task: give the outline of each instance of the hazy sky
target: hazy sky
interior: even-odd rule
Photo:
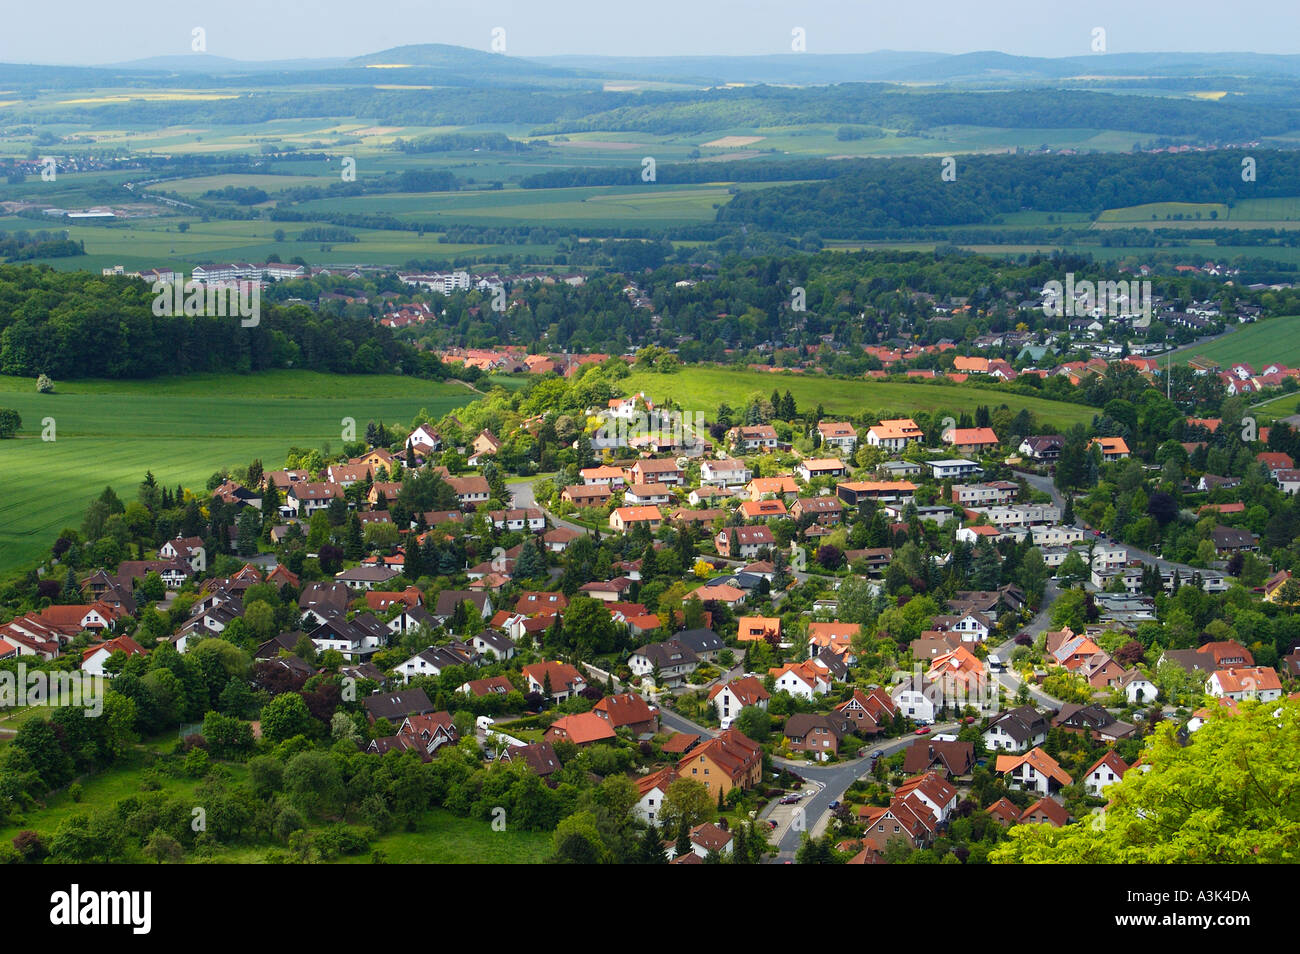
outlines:
[[[63,0],[56,4],[9,1],[0,15],[0,61],[99,65],[156,55],[190,54],[192,27],[205,28],[209,54],[252,60],[352,56],[410,43],[438,42],[489,49],[493,27],[504,27],[508,54],[527,56],[570,53],[621,55],[789,53],[793,26],[806,30],[808,52],[847,53],[887,49],[956,52],[995,50],[1024,55],[1061,56],[1089,53],[1093,27],[1105,27],[1109,52],[1204,51],[1300,52],[1300,4],[1295,0],[1109,0],[1088,3],[1059,0],[565,0],[224,0],[219,3],[185,0]]]

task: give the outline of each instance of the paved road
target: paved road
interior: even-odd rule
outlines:
[[[1107,540],[1101,542],[1113,542],[1126,548],[1131,558],[1137,558],[1155,565],[1163,572],[1171,572],[1176,568],[1182,577],[1189,578],[1197,569],[1188,565],[1167,560],[1150,552],[1138,548],[1130,544]],[[1050,494],[1054,505],[1064,511],[1064,498],[1054,485],[1052,477],[1020,471],[1015,472],[1024,477],[1029,485],[1037,490]],[[1077,519],[1072,526],[1088,529]]]
[[[774,764],[789,769],[807,780],[804,791],[815,791],[796,806],[781,806],[774,801],[759,817],[775,819],[779,824],[770,837],[779,850],[774,863],[793,861],[805,831],[815,838],[824,832],[830,820],[830,802],[841,801],[850,784],[872,771],[869,757],[823,766],[774,758]],[[891,755],[909,746],[920,737],[910,734],[887,742],[865,744],[870,751],[882,751],[882,757]],[[932,727],[932,734],[955,730],[958,723],[947,723]]]
[[[565,528],[584,535],[590,534],[590,530],[584,526],[559,518],[544,508],[539,507],[536,502],[531,479],[530,481],[510,484],[508,488],[511,492],[513,508],[518,509],[524,509],[537,507],[542,510],[553,526]]]

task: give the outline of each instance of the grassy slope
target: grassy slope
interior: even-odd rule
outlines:
[[[1268,362],[1280,362],[1292,367],[1300,365],[1300,315],[1279,317],[1238,327],[1216,340],[1180,351],[1176,358],[1185,362],[1195,357],[1202,356],[1226,365],[1241,361],[1249,363],[1258,371]]]
[[[17,409],[25,423],[20,439],[0,443],[0,462],[6,492],[0,496],[0,572],[27,564],[47,549],[64,526],[79,526],[87,502],[108,484],[125,500],[132,499],[145,470],[152,470],[160,483],[202,490],[209,475],[222,467],[244,465],[259,457],[269,470],[281,466],[289,446],[342,446],[342,418],[354,417],[359,436],[370,419],[405,424],[423,407],[436,417],[476,396],[459,383],[438,383],[394,376],[335,376],[299,370],[248,376],[212,375],[130,382],[92,381],[59,382],[56,395],[38,395],[31,380],[0,377],[0,405]],[[41,441],[42,419],[54,418],[56,441]]]
[[[1088,423],[1095,412],[1091,408],[1038,398],[930,383],[905,383],[864,380],[833,379],[821,376],[691,366],[672,376],[638,371],[625,380],[622,386],[629,392],[644,390],[653,400],[673,399],[689,411],[701,410],[711,415],[723,401],[734,407],[744,406],[751,394],[769,395],[774,388],[783,394],[788,388],[801,409],[822,404],[829,413],[850,414],[945,410],[955,412],[972,409],[977,403],[995,406],[1005,403],[1015,411],[1026,407],[1045,425],[1065,426],[1076,423]]]

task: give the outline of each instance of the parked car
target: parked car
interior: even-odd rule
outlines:
[[[924,735],[930,733],[930,728],[927,726],[921,726],[915,730],[914,735]]]
[[[801,795],[797,794],[791,794],[780,799],[780,804],[787,805],[797,804],[801,799]]]

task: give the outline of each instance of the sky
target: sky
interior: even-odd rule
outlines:
[[[506,54],[526,57],[558,54],[633,55],[747,55],[791,52],[791,30],[803,28],[809,53],[865,53],[884,49],[956,53],[986,50],[1047,57],[1090,54],[1094,27],[1105,28],[1108,52],[1201,51],[1300,53],[1300,4],[1295,0],[1020,0],[629,0],[223,0],[62,0],[56,5],[11,1],[0,14],[0,62],[96,65],[148,57],[190,54],[192,29],[204,29],[208,54],[244,60],[350,57],[411,43],[445,43],[490,50],[493,28],[505,29]]]

